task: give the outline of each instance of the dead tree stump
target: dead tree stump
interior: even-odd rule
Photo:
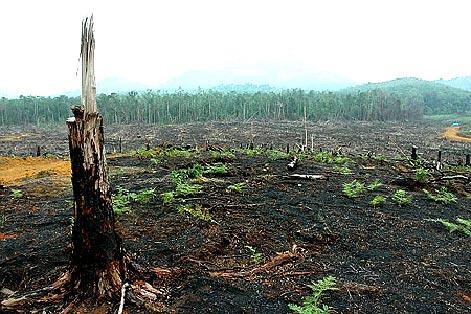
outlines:
[[[94,52],[93,19],[86,19],[83,24],[82,41],[82,106],[72,109],[74,117],[68,119],[67,123],[69,130],[69,144],[72,174],[72,182],[75,206],[73,214],[74,222],[72,234],[73,250],[71,263],[72,267],[70,274],[71,282],[81,294],[101,298],[119,293],[126,272],[122,249],[121,240],[115,230],[115,220],[107,177],[103,127],[103,118],[97,113],[94,68]]]
[[[411,158],[412,160],[416,160],[418,159],[418,155],[417,152],[418,148],[415,144],[414,146],[413,144],[411,154]]]

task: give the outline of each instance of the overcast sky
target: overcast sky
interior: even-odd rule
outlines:
[[[0,2],[0,93],[47,95],[80,88],[80,82],[76,74],[80,49],[81,20],[92,12],[95,16],[96,68],[97,81],[109,77],[119,77],[154,86],[192,70],[228,69],[248,74],[271,69],[282,75],[295,75],[296,69],[362,82],[387,80],[405,76],[416,76],[426,79],[448,78],[471,74],[471,1],[446,0],[442,1],[396,0],[295,1],[192,0],[184,1],[85,1],[11,0]]]

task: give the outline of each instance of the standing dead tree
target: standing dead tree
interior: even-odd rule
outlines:
[[[73,116],[67,120],[74,200],[72,239],[73,248],[70,268],[52,285],[20,296],[14,295],[0,303],[6,310],[39,303],[43,304],[63,300],[72,300],[64,311],[69,311],[74,308],[76,301],[89,299],[94,302],[109,299],[118,300],[121,294],[120,311],[122,311],[127,286],[133,302],[152,304],[161,292],[142,280],[137,280],[132,284],[127,283],[130,279],[129,267],[133,274],[141,275],[145,270],[130,260],[124,253],[121,239],[115,229],[115,220],[107,176],[104,143],[103,118],[97,113],[94,68],[94,48],[93,17],[83,21],[81,50],[82,68],[82,91],[81,106],[72,109]]]
[[[95,43],[93,29],[93,17],[83,22],[81,51],[82,69],[82,88],[81,107],[76,107],[72,109],[74,117],[68,119],[67,123],[69,130],[69,142],[74,200],[74,222],[72,235],[73,245],[71,280],[80,291],[86,295],[100,297],[114,294],[121,289],[122,282],[125,277],[125,266],[121,244],[121,240],[115,230],[115,220],[106,172],[106,161],[104,145],[103,119],[97,112],[94,67],[94,53]]]

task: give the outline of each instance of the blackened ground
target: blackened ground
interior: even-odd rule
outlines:
[[[353,175],[336,174],[332,165],[302,159],[296,174],[323,174],[328,179],[310,180],[291,179],[285,168],[287,160],[270,160],[262,156],[250,157],[238,151],[226,175],[208,176],[201,183],[204,193],[184,198],[178,197],[173,203],[163,204],[159,194],[175,189],[169,175],[172,169],[186,168],[193,163],[209,164],[213,162],[207,152],[201,152],[193,159],[164,157],[156,164],[147,159],[123,157],[110,160],[111,178],[114,189],[119,185],[135,193],[143,189],[156,188],[156,197],[147,204],[133,203],[131,211],[118,217],[118,227],[126,248],[136,261],[154,272],[149,281],[163,292],[161,299],[165,311],[183,313],[287,313],[289,303],[301,304],[302,297],[310,293],[306,285],[328,275],[336,277],[338,290],[325,293],[324,302],[340,313],[469,313],[471,292],[471,271],[470,238],[458,233],[450,233],[439,224],[429,220],[439,218],[453,220],[458,217],[471,218],[471,187],[451,181],[448,188],[458,195],[457,204],[443,205],[429,201],[418,186],[407,184],[414,177],[397,164],[371,159],[357,159],[350,165]],[[0,232],[17,236],[0,241],[0,286],[13,290],[30,291],[54,281],[67,266],[70,249],[70,192],[55,196],[28,196],[29,185],[22,187],[26,196],[13,200],[8,187],[0,191],[0,213],[7,219],[0,226]],[[356,199],[347,198],[342,192],[342,185],[355,179],[370,183],[377,179],[384,183],[377,191],[368,192]],[[209,211],[212,220],[205,222],[186,213],[178,214],[177,205],[200,205]],[[399,206],[390,199],[398,188],[405,188],[413,197],[412,205]],[[380,194],[388,197],[385,204],[374,208],[368,201]],[[127,303],[125,309],[130,313],[146,313],[152,310]],[[227,185],[245,182],[241,193],[227,191]],[[426,188],[439,187],[428,184]]]

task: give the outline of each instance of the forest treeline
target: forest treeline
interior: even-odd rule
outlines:
[[[448,89],[440,90],[430,90],[423,94],[414,89],[411,93],[391,92],[380,89],[361,91],[326,92],[294,90],[250,92],[225,92],[206,90],[191,92],[180,90],[169,92],[149,90],[145,92],[130,92],[126,94],[97,94],[98,107],[107,124],[126,124],[139,122],[155,124],[174,124],[213,120],[246,120],[251,119],[296,120],[304,118],[304,106],[309,120],[331,120],[335,119],[352,120],[421,120],[424,114],[441,114],[470,112],[471,93],[466,91],[452,93]],[[63,123],[71,114],[70,108],[80,103],[80,98],[63,96],[51,97],[20,96],[16,99],[0,98],[0,126],[23,125],[45,125]]]

